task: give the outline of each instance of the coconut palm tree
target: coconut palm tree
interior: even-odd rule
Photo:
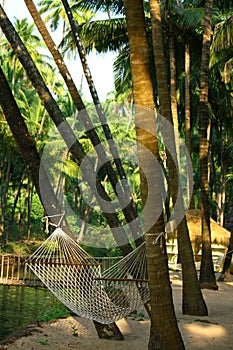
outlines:
[[[150,158],[145,150],[149,150],[157,160],[159,156],[155,122],[154,107],[153,85],[150,74],[149,46],[147,41],[143,5],[143,1],[139,0],[125,0],[124,5],[129,39],[131,71],[132,71],[134,100],[136,110],[135,119],[138,149],[138,156],[140,169],[142,202],[144,207],[144,216],[146,244],[148,274],[150,290],[151,316],[151,329],[148,349],[162,348],[165,349],[183,349],[184,345],[176,323],[169,279],[165,243],[162,235],[163,247],[162,251],[158,243],[152,244],[160,239],[159,237],[164,230],[164,220],[162,212],[161,214],[162,200],[160,191],[161,181],[161,174],[154,169]],[[149,196],[151,198],[150,207],[146,205]],[[152,217],[157,218],[151,226],[150,223]],[[148,187],[152,182],[154,185]]]
[[[42,204],[46,213],[49,206],[51,215],[61,214],[62,211],[52,188],[48,179],[46,172],[41,163],[41,160],[35,144],[30,134],[22,116],[16,103],[8,83],[1,68],[0,69],[0,80],[1,84],[0,95],[0,103],[9,126],[16,141],[24,160],[30,171],[33,181]],[[46,187],[47,195],[42,197],[40,184],[39,177],[39,173],[43,182]],[[71,233],[68,223],[64,220],[65,229],[68,234],[72,234]],[[55,225],[58,222],[54,221]]]
[[[47,45],[54,58],[57,65],[63,77],[78,110],[81,111],[80,117],[94,146],[98,146],[96,149],[99,157],[103,162],[106,173],[108,176],[115,192],[118,196],[123,209],[123,212],[131,229],[133,237],[137,245],[140,244],[142,233],[137,217],[136,209],[131,198],[131,195],[127,186],[123,186],[121,193],[118,185],[119,183],[112,166],[110,162],[106,160],[106,152],[102,146],[99,137],[87,112],[84,104],[81,98],[61,55],[53,41],[38,13],[35,6],[31,0],[24,0]],[[99,101],[98,96],[89,72],[89,68],[85,59],[85,69],[88,74],[94,95],[94,101],[100,114],[101,122],[108,140],[111,140],[110,144],[112,145],[110,148],[116,163],[121,179],[126,179],[126,174],[121,164],[117,150],[112,141],[112,136],[103,111]],[[80,48],[80,54],[83,54],[83,47],[81,42],[79,42]],[[125,206],[125,197],[129,198],[129,205]]]
[[[209,139],[208,130],[210,126],[210,122],[208,102],[208,70],[210,56],[211,34],[211,13],[213,4],[213,0],[206,0],[205,5],[205,11],[204,28],[202,50],[200,85],[200,99],[199,122],[200,152],[200,166],[201,188],[201,197],[200,204],[202,216],[202,256],[200,276],[200,283],[202,288],[218,289],[215,277],[212,257],[211,244],[210,217],[209,188],[209,171],[208,166],[209,144]]]
[[[194,264],[193,253],[189,237],[186,219],[184,215],[177,227],[178,244],[180,257],[181,258],[183,279],[183,312],[186,314],[195,314],[203,315],[207,314],[207,308],[201,293]],[[159,101],[161,114],[173,125],[173,123],[169,94],[167,86],[167,78],[163,42],[161,26],[161,18],[159,2],[156,0],[151,0],[150,3],[151,18],[152,24],[152,34],[154,50],[156,70],[159,74],[159,79],[157,79]],[[180,187],[179,170],[179,166],[177,160],[177,156],[175,142],[175,136],[169,134],[169,139],[173,141],[172,145],[167,155],[169,172],[170,184],[172,195],[173,204],[174,208],[178,207],[178,217],[180,212],[184,212],[184,206],[181,191],[177,191]],[[178,171],[177,175],[174,165],[171,164],[175,161]],[[173,159],[172,161],[170,154],[172,148],[173,150]],[[168,141],[164,142],[168,147]],[[175,218],[177,214],[175,211]]]
[[[37,91],[46,109],[57,127],[62,124],[65,127],[59,129],[62,136],[78,164],[81,164],[82,160],[86,157],[86,155],[82,146],[76,138],[70,125],[67,123],[65,118],[49,90],[43,80],[38,70],[27,51],[25,46],[15,31],[14,28],[8,19],[2,7],[0,7],[0,25],[13,49],[18,55],[18,57],[27,73],[30,80]],[[105,199],[104,205],[101,201],[99,206],[107,205],[107,207],[101,208],[110,226],[113,230],[114,236],[119,246],[121,246],[122,251],[127,255],[126,251],[130,252],[132,248],[128,241],[127,237],[115,210],[111,205],[111,201],[98,178],[96,181],[92,164],[88,162],[85,169],[87,182],[90,186],[91,189],[97,198],[100,196]],[[73,137],[74,143],[70,146],[70,137]],[[127,244],[122,243],[122,239]]]

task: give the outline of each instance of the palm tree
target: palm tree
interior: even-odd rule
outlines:
[[[0,95],[0,103],[6,118],[8,124],[16,141],[20,151],[26,164],[29,168],[33,181],[42,204],[44,207],[46,213],[48,208],[50,208],[50,215],[62,214],[62,209],[61,209],[53,190],[49,182],[46,172],[41,163],[41,160],[35,145],[17,105],[13,96],[10,88],[7,81],[1,68],[0,69],[0,80],[1,84]],[[39,173],[46,189],[46,196],[42,196],[39,178]],[[68,234],[72,234],[66,220],[64,220],[65,229]],[[56,220],[53,218],[55,224],[57,224]]]
[[[15,31],[2,8],[0,6],[0,25],[12,47],[15,53],[17,52],[18,57],[28,75],[28,76],[39,95],[43,104],[57,127],[62,137],[79,165],[86,156],[86,155],[82,146],[75,136],[69,124],[67,123],[65,118],[49,90],[43,80],[39,72],[27,51],[25,46]],[[113,231],[114,236],[125,255],[132,250],[131,246],[128,241],[127,237],[115,210],[111,205],[111,201],[101,183],[99,178],[95,179],[95,173],[92,165],[88,160],[85,164],[86,168],[82,170],[85,171],[85,175],[86,180],[94,194],[98,198],[104,198],[105,202],[100,202],[100,206],[108,222],[110,227]],[[75,142],[70,146],[70,140]],[[102,206],[107,205],[107,208]],[[60,128],[62,124],[64,127]]]
[[[179,169],[177,158],[174,135],[169,134],[169,137],[166,137],[166,132],[164,132],[165,138],[165,145],[168,146],[168,138],[172,143],[167,156],[169,172],[170,184],[174,209],[175,210],[174,215],[178,217],[182,213],[184,215],[177,227],[177,233],[179,252],[182,264],[183,284],[183,313],[187,314],[206,315],[207,313],[207,309],[199,286],[193,258],[193,253],[189,237],[187,224],[185,215],[184,214],[184,206],[181,191],[178,191],[180,184],[179,174],[175,168]],[[165,62],[163,41],[161,27],[161,19],[159,2],[156,0],[151,0],[150,3],[151,18],[152,24],[152,34],[156,68],[156,72],[159,72],[159,79],[157,79],[158,91],[161,114],[173,125],[169,94],[167,87],[167,79]],[[170,153],[172,148],[173,152],[173,161],[172,161]],[[176,166],[174,167],[173,162],[175,160]]]
[[[208,129],[210,126],[208,99],[208,70],[210,54],[211,34],[211,13],[213,4],[213,0],[206,0],[205,5],[204,31],[203,35],[202,54],[201,64],[200,83],[200,99],[199,122],[200,152],[200,166],[201,188],[201,197],[200,204],[202,216],[202,255],[200,277],[201,288],[218,289],[216,282],[212,258],[211,243],[210,218],[209,188],[209,171],[208,167],[209,145]]]
[[[119,182],[115,175],[110,162],[104,161],[105,165],[104,167],[115,192],[118,197],[123,209],[123,212],[130,227],[134,239],[137,245],[139,245],[141,241],[142,232],[138,221],[136,209],[132,200],[132,196],[126,181],[126,175],[120,160],[117,149],[112,138],[111,132],[109,128],[101,105],[98,96],[87,62],[85,49],[80,39],[76,24],[67,1],[64,1],[64,4],[74,36],[76,42],[83,67],[84,72],[87,79],[90,90],[105,136],[109,141],[110,152],[111,152],[119,174],[122,181],[122,189],[119,185]],[[37,24],[40,31],[53,55],[58,66],[64,78],[78,109],[82,110],[81,117],[82,120],[87,129],[87,132],[94,146],[98,145],[98,154],[100,158],[105,157],[105,152],[101,145],[100,141],[97,134],[92,126],[92,123],[85,110],[85,107],[71,79],[71,80],[67,78],[69,74],[61,56],[55,48],[54,44],[44,24],[40,19],[35,7],[32,1],[25,0],[26,3]],[[129,205],[125,205],[126,201],[127,197]],[[115,187],[117,183],[119,187]]]
[[[158,149],[158,141],[156,135],[153,88],[150,71],[149,47],[146,36],[146,30],[143,6],[143,1],[139,0],[125,0],[124,5],[129,39],[130,53],[130,59],[133,82],[133,89],[136,112],[135,118],[137,139],[139,165],[141,170],[140,174],[141,182],[141,195],[144,208],[144,220],[146,243],[148,276],[150,289],[151,316],[151,327],[150,338],[148,348],[151,349],[159,348],[168,349],[183,349],[184,347],[177,325],[173,307],[171,289],[169,280],[167,260],[164,238],[161,234],[164,230],[164,221],[162,211],[162,200],[160,192],[161,180],[161,174],[154,169],[150,158],[145,150],[149,150],[157,160],[159,156]],[[161,235],[163,243],[162,251],[159,244],[153,243],[158,241]],[[150,196],[150,207],[146,204]],[[156,218],[153,223],[151,226],[151,218]],[[153,186],[147,186],[153,183]]]
[[[62,0],[63,4],[65,8],[74,37],[79,53],[80,58],[82,63],[84,74],[86,78],[94,104],[106,138],[109,142],[109,148],[114,160],[121,182],[121,186],[118,186],[118,191],[116,189],[117,179],[112,182],[113,188],[118,197],[119,201],[122,206],[124,214],[133,234],[134,239],[137,243],[135,244],[140,245],[142,241],[141,238],[142,232],[139,223],[137,219],[137,214],[136,209],[132,200],[132,195],[128,186],[127,177],[121,162],[118,152],[117,148],[114,141],[109,127],[101,104],[92,77],[87,61],[85,48],[79,36],[79,33],[70,8],[67,0]],[[129,205],[125,206],[125,202],[129,202]],[[111,175],[111,171],[108,171],[107,174]]]

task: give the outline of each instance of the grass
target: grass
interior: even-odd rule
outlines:
[[[44,313],[41,317],[38,318],[38,321],[41,322],[47,322],[54,319],[64,318],[70,316],[72,313],[66,306],[61,304],[61,306],[52,308]]]

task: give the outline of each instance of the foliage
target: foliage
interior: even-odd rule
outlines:
[[[54,319],[63,318],[67,317],[71,315],[71,311],[64,305],[62,304],[58,307],[56,307],[52,308],[46,312],[41,316],[39,317],[38,321],[41,322],[47,322]]]
[[[117,51],[118,55],[114,65],[116,95],[107,100],[104,107],[112,133],[117,141],[124,167],[128,177],[137,209],[141,212],[139,172],[129,145],[133,145],[135,141],[135,131],[133,127],[132,92],[132,81],[129,58],[128,40],[122,1],[70,1],[79,25],[80,35],[88,52],[94,50],[105,53],[111,50]],[[212,121],[211,140],[211,167],[210,190],[213,216],[217,216],[216,199],[221,189],[221,165],[219,155],[224,147],[226,163],[226,197],[225,214],[232,205],[232,81],[232,8],[229,1],[223,2],[215,1],[213,39],[211,50],[209,85],[209,108]],[[0,166],[1,176],[0,180],[1,212],[0,228],[2,244],[9,241],[9,245],[2,245],[1,249],[11,252],[19,251],[19,247],[14,243],[21,240],[36,240],[44,239],[44,229],[40,222],[44,213],[38,196],[30,181],[30,177],[3,115],[0,110]],[[185,135],[185,86],[184,59],[185,45],[189,45],[191,61],[190,89],[191,93],[192,145],[192,156],[194,175],[194,199],[195,207],[199,207],[200,190],[197,110],[199,95],[199,81],[202,26],[204,11],[204,1],[182,1],[182,8],[171,2],[161,1],[163,16],[163,31],[166,47],[168,47],[168,26],[170,20],[175,34],[175,50],[177,70],[177,96],[181,136]],[[1,42],[1,53],[0,62],[31,135],[37,144],[39,153],[43,154],[44,147],[50,147],[51,157],[54,158],[58,149],[62,148],[62,141],[58,138],[53,125],[21,65],[3,35]],[[16,19],[14,24],[41,72],[65,116],[75,130],[78,139],[94,163],[96,156],[90,141],[80,122],[73,102],[63,85],[51,59],[45,53],[45,48],[35,26],[25,19],[21,20]],[[68,153],[64,153],[64,161],[56,165],[50,175],[52,183],[56,186],[57,170],[64,180],[63,186],[66,201],[82,222],[88,207],[84,194],[89,191],[86,183],[79,184],[79,166]],[[87,223],[93,229],[86,233],[88,239],[85,248],[93,255],[119,255],[119,250],[106,249],[114,243],[104,217],[94,199],[91,199],[92,207],[88,215]],[[41,0],[38,6],[53,30],[57,30],[64,20],[63,38],[61,44],[62,49],[71,58],[75,46],[71,34],[68,29],[64,12],[60,1]],[[85,103],[102,143],[107,147],[94,107]],[[98,174],[112,201],[117,200],[109,181],[100,170]],[[78,236],[80,228],[72,214],[67,216],[76,236]],[[146,7],[148,39],[152,35],[147,0]],[[99,10],[107,12],[108,19],[97,20],[95,14]],[[91,242],[96,241],[98,236],[99,245],[106,248],[91,248]],[[118,101],[114,108],[110,104],[111,99]],[[26,244],[21,253],[26,253],[29,249]],[[169,50],[165,49],[167,60],[169,64]],[[151,72],[155,81],[155,73],[152,67]],[[121,212],[120,219],[125,223]],[[155,82],[155,95],[157,95]]]

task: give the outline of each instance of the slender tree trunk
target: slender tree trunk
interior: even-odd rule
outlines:
[[[170,61],[169,59],[170,65],[170,89],[171,111],[172,119],[173,121],[174,131],[176,150],[178,166],[180,169],[180,157],[179,138],[179,127],[178,114],[178,110],[176,94],[176,81],[177,83],[176,74],[176,68],[175,49],[174,44],[173,29],[171,24],[170,22],[172,21],[169,21],[169,53]]]
[[[208,133],[209,121],[208,98],[208,71],[210,53],[211,35],[211,15],[213,0],[206,0],[205,5],[205,11],[204,28],[202,50],[200,84],[200,96],[199,119],[200,150],[200,166],[201,188],[201,196],[200,201],[202,220],[202,255],[200,275],[200,284],[202,288],[214,289],[214,290],[218,289],[216,282],[213,263],[212,259],[211,242],[210,219],[209,187],[208,175],[209,141]]]
[[[183,291],[183,313],[193,315],[207,315],[207,308],[202,295],[198,281],[195,267],[192,248],[189,236],[182,195],[179,170],[177,158],[173,127],[169,130],[161,130],[164,140],[164,142],[169,151],[167,154],[170,184],[174,209],[174,217],[181,221],[180,222],[177,227],[178,248],[182,265]],[[156,68],[156,72],[159,72],[159,79],[157,79],[158,92],[161,111],[162,115],[169,121],[168,125],[173,126],[169,95],[167,85],[167,79],[165,61],[165,57],[163,49],[163,39],[161,27],[161,19],[160,8],[158,0],[150,0],[150,8],[152,24],[152,35],[154,52]]]
[[[162,200],[160,191],[162,178],[161,173],[158,169],[154,169],[152,158],[159,160],[158,143],[156,135],[153,89],[150,73],[149,46],[147,41],[143,5],[143,1],[139,0],[125,0],[124,5],[129,39],[131,68],[133,80],[133,88],[136,111],[135,117],[139,165],[140,169],[141,189],[141,193],[143,208],[144,225],[146,240],[147,264],[150,291],[151,317],[150,339],[149,340],[148,349],[184,349],[183,342],[177,324],[175,316],[170,283],[169,279],[167,257],[163,231],[164,233],[164,221],[162,211]],[[153,156],[151,159],[146,150],[149,150]]]
[[[186,43],[185,48],[185,142],[188,152],[191,158],[192,151],[191,142],[191,123],[190,102],[190,47],[189,43]],[[187,201],[189,204],[189,209],[195,208],[194,207],[194,199],[192,194],[192,190],[189,176],[187,176]]]
[[[118,198],[127,221],[131,229],[133,238],[137,245],[140,245],[142,241],[142,232],[137,215],[136,209],[134,205],[127,181],[126,180],[126,175],[122,166],[121,162],[103,111],[92,78],[87,62],[85,50],[79,36],[77,28],[67,1],[62,1],[66,10],[78,49],[81,59],[83,65],[83,69],[89,85],[91,94],[105,134],[107,139],[109,142],[109,146],[118,170],[121,180],[121,186],[119,186],[119,182],[117,177],[102,145],[98,135],[95,130],[94,126],[87,112],[84,104],[81,98],[69,72],[59,51],[52,39],[35,6],[32,0],[24,0],[41,34],[55,61],[55,62],[63,77],[78,111],[80,111],[79,115],[86,129],[86,133],[96,150],[105,170],[108,175],[113,188]]]
[[[217,222],[222,226],[224,226],[224,214],[225,210],[226,190],[226,178],[227,164],[225,152],[225,143],[224,132],[222,132],[221,152],[220,155],[220,168],[221,170],[220,175],[220,179],[219,184],[220,182],[220,187],[218,195],[217,212]]]
[[[27,219],[27,226],[26,228],[27,240],[29,240],[31,236],[31,214],[33,198],[33,184],[31,184],[30,189],[30,194],[28,200],[28,207],[27,214],[28,212]]]
[[[10,156],[7,160],[7,166],[5,179],[4,183],[3,192],[1,198],[1,210],[0,229],[1,235],[2,235],[7,232],[6,230],[5,219],[6,211],[7,207],[8,193],[11,175],[11,171],[12,161]],[[8,238],[7,233],[5,237],[6,243],[8,240]]]
[[[117,244],[121,249],[123,254],[127,255],[132,249],[127,236],[116,211],[102,185],[99,178],[96,178],[93,165],[88,159],[81,144],[77,139],[72,129],[65,118],[49,90],[48,89],[22,41],[14,29],[2,8],[0,6],[0,25],[12,47],[27,73],[27,74],[38,94],[47,111],[58,129],[68,148],[79,166],[85,158],[85,167],[82,167],[83,176],[89,185],[91,190],[99,201],[100,208],[108,223],[113,234]],[[39,190],[43,192],[43,196],[47,197],[47,190],[43,187]],[[100,200],[104,198],[104,203]],[[50,206],[46,209],[50,211]]]
[[[81,145],[77,140],[73,132],[46,86],[36,67],[22,42],[7,18],[1,7],[0,9],[0,25],[11,44],[13,49],[17,54],[29,77],[29,78],[37,91],[46,109],[53,120],[65,142],[79,165],[85,157],[86,155]],[[124,255],[127,255],[132,249],[127,236],[123,228],[116,212],[111,203],[110,199],[104,190],[100,182],[96,181],[93,169],[92,164],[85,162],[86,166],[83,170],[84,176],[95,196],[99,199],[99,194],[105,201],[104,206],[100,204],[101,209],[113,233],[115,239],[118,245],[121,249]],[[54,215],[54,210],[58,209],[56,196],[53,195],[56,204],[52,204],[49,194],[50,188],[48,190],[44,185],[41,189],[38,179],[39,175],[33,182],[37,181],[37,188],[46,211],[50,215]],[[42,178],[40,183],[47,185],[48,179],[43,167],[39,162],[37,170],[41,169],[40,174]],[[110,329],[115,331],[116,339],[121,337],[119,336],[120,331],[116,325]],[[108,334],[108,325],[103,325],[102,328],[103,333]],[[7,104],[2,95],[4,106],[9,113]],[[41,195],[41,190],[43,189],[43,195]],[[28,153],[24,155],[28,158]],[[68,233],[72,236],[72,231]],[[14,130],[17,136],[17,130]],[[2,81],[4,81],[4,77],[2,77]],[[29,160],[29,164],[31,164],[31,160]],[[49,182],[48,187],[51,187]],[[59,213],[62,213],[61,208]],[[25,134],[29,136],[28,132]],[[29,143],[29,150],[31,146]],[[70,230],[68,226],[67,231]]]
[[[20,194],[22,188],[23,182],[25,178],[27,167],[28,166],[26,166],[23,171],[20,181],[17,185],[16,183],[17,188],[14,195],[14,201],[13,206],[11,212],[11,216],[10,221],[8,227],[8,237],[10,233],[15,220],[15,214],[17,206],[19,200]]]
[[[59,205],[42,164],[34,142],[31,137],[29,133],[26,125],[21,115],[8,84],[3,72],[0,67],[0,103],[2,107],[5,117],[14,137],[25,162],[25,163],[29,168],[33,181],[42,204],[48,215],[46,208],[50,208],[49,215],[61,214],[62,210]],[[41,197],[41,191],[39,179],[39,172],[41,177],[42,182],[46,188],[47,196]],[[68,234],[72,235],[71,231],[69,231],[69,227],[67,223],[64,229]],[[55,224],[58,222],[54,222]]]
[[[231,281],[231,276],[230,269],[232,260],[233,250],[233,224],[231,228],[231,234],[228,249],[226,254],[222,271],[220,276],[218,280],[220,281],[224,281],[229,282]]]
[[[26,228],[27,226],[26,221],[28,214],[28,205],[30,194],[30,178],[28,173],[27,175],[27,183],[25,191],[24,200],[23,212],[22,215],[20,225],[20,235],[23,240],[24,236],[25,231],[26,233]]]

